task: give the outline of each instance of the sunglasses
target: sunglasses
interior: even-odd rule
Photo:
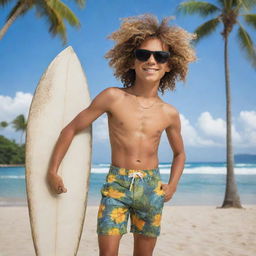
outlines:
[[[158,63],[165,63],[167,62],[169,57],[170,57],[170,52],[164,51],[151,51],[143,49],[136,49],[134,52],[135,57],[140,61],[144,62],[148,60],[150,57],[152,53],[155,59]]]

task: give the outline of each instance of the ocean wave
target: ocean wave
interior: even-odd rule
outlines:
[[[203,167],[185,168],[183,172],[185,174],[226,174],[227,170],[226,167],[209,167],[203,166]],[[238,175],[256,175],[256,168],[234,168],[234,173]],[[170,170],[166,168],[167,169],[160,169],[160,173],[167,174],[171,173],[170,172]]]
[[[226,167],[219,167],[201,166],[203,167],[186,168],[185,166],[183,173],[188,174],[226,174]],[[240,168],[234,168],[234,170],[235,174],[244,175],[256,175],[256,168],[244,168],[238,167]],[[108,168],[92,168],[92,173],[108,173]],[[160,167],[160,173],[167,174],[171,173],[170,172],[170,168],[166,168]]]
[[[252,167],[256,167],[256,164],[244,163],[240,163],[238,164],[239,163],[235,164],[235,167],[250,167],[248,168]]]
[[[203,166],[199,167],[189,168],[184,168],[183,174],[226,174],[227,170],[226,167],[218,167]],[[256,168],[251,168],[243,167],[239,166],[241,167],[235,167],[234,169],[234,173],[238,175],[256,175]],[[11,175],[5,174],[7,175],[0,175],[0,180],[7,179],[25,179],[25,175]],[[91,173],[100,174],[107,174],[109,170],[109,166],[104,168],[92,168]],[[161,174],[170,174],[170,168],[166,167],[160,167],[160,170],[159,168]]]
[[[0,179],[25,179],[25,175],[2,175],[1,174]]]

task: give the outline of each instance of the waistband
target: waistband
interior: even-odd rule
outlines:
[[[143,174],[143,176],[150,175],[150,176],[154,175],[159,174],[159,167],[152,169],[129,169],[121,167],[113,166],[115,165],[110,164],[109,171],[110,172],[114,174],[123,175],[130,175],[130,174],[139,172]]]

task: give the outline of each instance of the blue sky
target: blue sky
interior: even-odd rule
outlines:
[[[36,17],[34,10],[17,19],[0,42],[0,120],[10,121],[20,113],[27,114],[31,100],[38,82],[44,71],[57,54],[69,45],[73,47],[77,54],[87,75],[91,97],[92,99],[102,90],[111,86],[122,86],[121,82],[116,80],[110,67],[103,55],[113,46],[113,42],[106,38],[110,33],[118,29],[122,18],[147,13],[154,13],[160,21],[165,16],[177,16],[168,24],[180,26],[190,32],[192,32],[207,19],[196,16],[176,15],[175,8],[182,1],[172,0],[158,0],[128,1],[114,0],[110,1],[102,0],[93,1],[88,0],[84,9],[80,9],[70,1],[65,1],[78,17],[81,23],[81,28],[77,29],[67,26],[68,36],[68,44],[64,47],[59,37],[52,37],[48,32],[48,24],[44,19]],[[225,161],[225,91],[224,68],[224,42],[221,37],[222,24],[216,32],[207,38],[203,39],[196,47],[198,61],[190,64],[186,83],[176,82],[177,90],[173,92],[168,92],[163,96],[159,95],[164,101],[171,104],[177,108],[181,114],[182,130],[188,161]],[[256,93],[255,72],[241,51],[237,39],[237,27],[230,35],[229,51],[230,73],[232,97],[234,148],[234,153],[256,153],[256,104],[255,97]],[[93,123],[94,132],[93,162],[110,162],[110,147],[107,135],[106,116],[105,114]],[[163,133],[159,150],[159,161],[172,161],[172,153],[165,134]],[[9,128],[0,130],[0,134],[18,141],[20,134]],[[7,15],[14,3],[12,2],[0,11],[0,26],[3,26]],[[252,37],[256,44],[256,33],[241,20]]]

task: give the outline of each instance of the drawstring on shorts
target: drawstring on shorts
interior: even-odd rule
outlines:
[[[136,179],[137,174],[143,182],[144,181],[143,178],[143,174],[140,172],[133,172],[135,173],[130,173],[128,177],[131,178],[132,176],[132,179],[129,190],[131,191],[132,186],[134,182],[135,177]]]

